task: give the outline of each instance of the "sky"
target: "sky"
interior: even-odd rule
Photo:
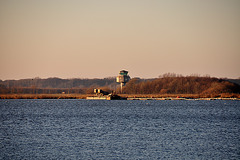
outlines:
[[[33,78],[37,77],[44,78],[54,77],[65,78],[101,78],[117,76],[120,70],[124,69],[129,71],[130,77],[151,78],[155,78],[165,73],[173,73],[185,75],[196,74],[222,78],[226,77],[231,78],[240,78],[240,0],[0,0],[0,80]]]

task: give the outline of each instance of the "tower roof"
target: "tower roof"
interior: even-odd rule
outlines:
[[[121,70],[119,73],[119,75],[123,75],[127,76],[128,75],[128,71],[124,70]]]

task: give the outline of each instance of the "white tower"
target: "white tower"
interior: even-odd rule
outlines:
[[[120,83],[121,87],[121,94],[122,92],[122,87],[130,80],[130,76],[128,75],[128,71],[122,70],[119,72],[119,74],[116,79],[116,82]]]

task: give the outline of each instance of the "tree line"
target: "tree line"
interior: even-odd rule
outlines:
[[[109,77],[111,78],[97,79],[76,79],[78,78],[70,79],[52,78],[43,79],[39,78],[28,79],[14,80],[9,80],[1,81],[0,79],[0,84],[3,85],[4,85],[9,88],[16,87],[34,87],[32,86],[39,88],[87,88],[93,86],[111,86],[115,85],[115,78],[113,77]]]
[[[130,94],[209,94],[232,93],[240,93],[239,79],[231,80],[212,78],[208,76],[201,77],[198,75],[183,76],[172,73],[169,73],[159,76],[159,78],[149,79],[134,78],[129,81],[123,89],[123,93]],[[100,88],[109,92],[114,91],[120,94],[120,88],[116,81],[115,77],[109,77],[111,78],[97,79],[70,79],[52,78],[42,79],[38,78],[30,79],[14,80],[10,80],[0,81],[0,94],[63,94],[61,93],[70,94],[89,94],[93,93],[93,88]]]
[[[153,80],[142,80],[138,78],[134,78],[129,81],[123,89],[124,93],[129,94],[210,94],[231,93],[240,93],[240,86],[236,84],[223,79],[213,78],[209,77],[189,76],[183,77],[185,76],[166,76],[166,75]]]
[[[13,80],[9,80],[1,81],[0,79],[0,94],[57,94],[64,93],[68,94],[72,93],[81,94],[92,93],[93,88],[104,87],[109,89],[107,90],[113,90],[117,87],[117,83],[115,81],[115,77],[108,77],[110,78],[96,79],[76,79],[78,78],[72,79],[50,78],[45,79],[37,78],[29,79]]]

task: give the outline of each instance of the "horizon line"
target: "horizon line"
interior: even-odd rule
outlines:
[[[203,75],[197,74],[184,75],[180,74],[170,73],[166,73],[161,75],[160,75],[157,77],[144,77],[134,76],[130,79],[136,78],[145,79],[155,79],[169,77],[206,77],[210,78],[227,79],[240,79],[240,75],[238,78],[228,77],[220,77],[212,76],[208,74]],[[53,78],[64,79],[72,80],[70,79],[104,79],[115,78],[118,76],[114,76],[98,77],[91,77],[93,78],[86,77],[78,77],[66,78],[54,76],[52,77],[43,78],[39,77],[24,78],[14,79],[0,79],[0,81],[7,81],[18,80],[22,80],[33,79],[31,80],[38,79],[49,79]],[[132,76],[130,75],[129,75],[130,77]],[[170,75],[167,75],[168,74]],[[171,75],[172,74],[174,75]]]

